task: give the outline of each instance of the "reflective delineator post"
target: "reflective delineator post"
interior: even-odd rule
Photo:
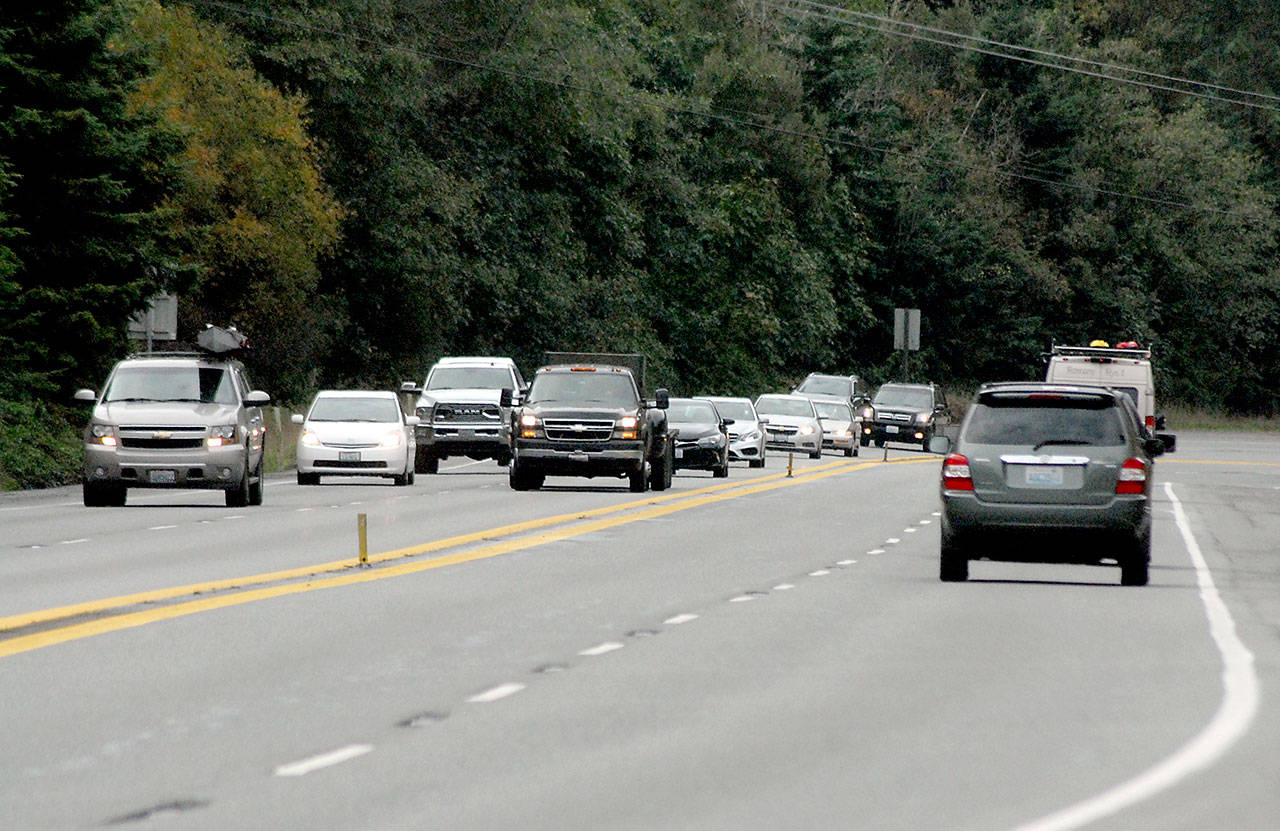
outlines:
[[[359,550],[358,562],[361,567],[369,567],[367,539],[367,515],[364,513],[359,513],[357,518]]]
[[[793,466],[794,452],[790,450],[788,454],[787,477],[790,478],[793,476]]]

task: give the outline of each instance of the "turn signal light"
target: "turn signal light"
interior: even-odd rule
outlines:
[[[1148,480],[1146,463],[1141,459],[1135,457],[1127,460],[1121,466],[1115,488],[1115,494],[1143,494],[1146,489]]]

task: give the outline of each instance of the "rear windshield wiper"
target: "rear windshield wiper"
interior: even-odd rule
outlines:
[[[1049,439],[1041,442],[1034,446],[1033,451],[1036,451],[1047,445],[1093,445],[1091,441],[1076,439]]]

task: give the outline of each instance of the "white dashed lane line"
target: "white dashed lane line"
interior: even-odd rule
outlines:
[[[89,538],[77,538],[75,539],[63,540],[58,544],[65,545],[71,545],[85,543],[89,541]]]
[[[581,656],[592,657],[601,655],[624,648],[625,644],[618,642],[606,642],[596,646],[585,649],[577,653]]]
[[[526,688],[525,684],[517,682],[511,682],[502,684],[485,691],[472,696],[466,700],[471,703],[491,703],[506,698],[519,692]]]
[[[321,754],[277,767],[273,774],[278,777],[301,777],[317,770],[339,764],[365,754],[373,750],[373,746],[366,744],[354,744],[327,753]]]
[[[682,614],[676,615],[663,621],[664,624],[671,625],[678,625],[696,620],[699,615],[686,613]]]
[[[151,526],[146,530],[152,531],[169,530],[178,527],[177,525],[158,525],[156,526]]]

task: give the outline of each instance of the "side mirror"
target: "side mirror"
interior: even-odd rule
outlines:
[[[733,425],[735,423],[735,419],[731,418],[723,418],[721,423],[725,426]]]
[[[1170,453],[1175,452],[1177,439],[1175,434],[1157,433],[1156,438],[1163,446],[1163,452]]]
[[[949,453],[952,445],[950,437],[943,435],[936,435],[931,438],[928,445],[929,452],[942,455]]]
[[[399,390],[401,393],[420,394],[422,391],[415,381],[405,381],[400,384]]]
[[[82,402],[91,403],[96,402],[96,394],[94,390],[88,389],[79,389],[74,394],[74,400]]]
[[[301,425],[304,423],[305,419],[303,415],[295,413],[291,417],[290,421],[294,424]]]
[[[419,424],[421,420],[418,416],[414,415],[407,415],[405,418],[405,422],[407,426],[415,426]]]
[[[509,388],[503,388],[500,393],[499,403],[501,407],[508,408],[512,405],[513,395],[513,391]]]
[[[758,420],[760,424],[765,425],[769,424],[770,422],[769,418],[765,416],[759,416]]]
[[[1162,439],[1155,437],[1143,438],[1143,446],[1148,455],[1154,458],[1163,454],[1166,450],[1166,446]]]
[[[253,390],[246,395],[243,402],[248,406],[265,406],[271,404],[271,398],[269,394],[261,390]]]
[[[665,410],[669,408],[669,391],[665,388],[660,388],[656,390],[655,395],[656,404],[657,408]]]

